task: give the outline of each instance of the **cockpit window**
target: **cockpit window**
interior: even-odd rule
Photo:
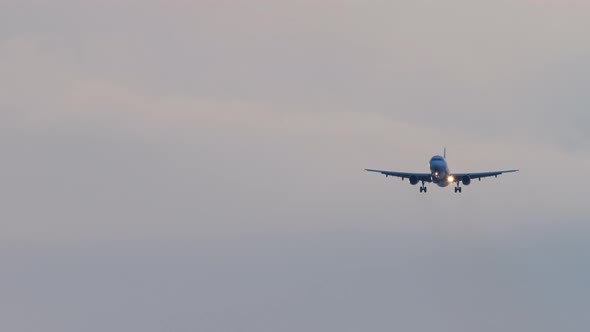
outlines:
[[[443,157],[436,155],[438,156],[434,156],[430,159],[434,161],[435,160],[443,160]]]

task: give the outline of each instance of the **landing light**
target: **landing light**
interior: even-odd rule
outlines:
[[[454,182],[455,178],[452,176],[448,176],[447,180],[449,183]]]

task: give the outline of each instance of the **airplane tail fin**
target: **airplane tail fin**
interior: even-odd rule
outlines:
[[[444,149],[444,157],[446,160],[446,146]]]

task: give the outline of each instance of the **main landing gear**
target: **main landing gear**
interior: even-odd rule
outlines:
[[[460,193],[462,192],[462,188],[459,186],[459,182],[457,182],[457,185],[454,189],[456,194],[457,192]]]
[[[422,186],[420,188],[420,193],[424,192],[425,193],[427,192],[427,188],[424,184],[424,181],[422,181]]]

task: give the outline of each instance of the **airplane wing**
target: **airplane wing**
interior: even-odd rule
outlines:
[[[384,175],[389,176],[399,177],[403,179],[408,178],[415,176],[418,181],[432,182],[431,174],[429,173],[413,173],[405,172],[387,171],[383,170],[365,169],[366,171],[380,173]]]
[[[465,179],[477,179],[481,180],[481,178],[489,177],[493,176],[496,177],[501,174],[515,172],[520,171],[518,170],[505,170],[503,171],[482,172],[466,173],[452,173],[453,178],[454,176],[455,181],[462,181]]]

